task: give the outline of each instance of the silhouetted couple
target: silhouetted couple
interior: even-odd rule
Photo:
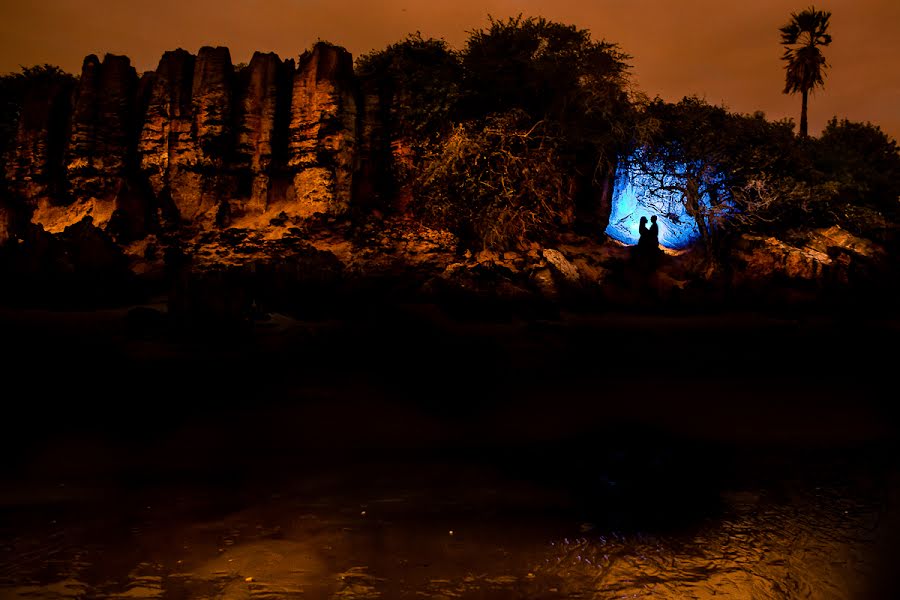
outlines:
[[[639,238],[638,247],[650,251],[654,251],[658,249],[659,243],[658,237],[659,231],[657,220],[657,216],[654,215],[650,217],[651,224],[649,228],[647,226],[647,217],[641,217],[639,228]]]
[[[647,217],[641,217],[639,227],[639,240],[637,246],[637,256],[642,267],[649,269],[655,269],[659,253],[659,228],[657,222],[657,216],[653,215],[650,219],[651,225],[647,227]]]

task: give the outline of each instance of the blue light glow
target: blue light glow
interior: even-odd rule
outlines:
[[[681,199],[680,193],[676,191],[661,192],[658,186],[654,186],[655,193],[650,193],[650,178],[634,170],[620,169],[616,179],[616,188],[609,223],[606,229],[607,235],[625,244],[637,244],[639,237],[639,221],[642,216],[650,217],[655,214],[658,218],[660,244],[666,247],[676,249],[685,248],[701,237],[697,225],[693,218],[687,214]],[[709,207],[709,198],[703,198],[702,203]],[[670,177],[673,182],[677,175]]]

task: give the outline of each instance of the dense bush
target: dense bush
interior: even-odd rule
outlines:
[[[812,141],[809,148],[815,168],[820,171],[822,177],[835,182],[838,187],[839,198],[842,203],[868,207],[885,212],[894,217],[900,216],[900,150],[896,142],[875,125],[833,118],[829,121],[819,138]]]
[[[367,84],[374,86],[388,112],[383,116],[391,135],[414,140],[424,140],[448,129],[448,125],[456,120],[462,73],[459,58],[444,40],[424,39],[417,33],[382,50],[369,53],[359,58],[355,66],[355,73]]]
[[[575,189],[589,189],[615,169],[616,159],[629,144],[635,117],[627,92],[627,57],[613,44],[593,41],[588,31],[542,19],[517,17],[504,21],[491,20],[488,28],[472,31],[464,49],[456,54],[442,40],[425,40],[417,35],[360,59],[356,68],[368,90],[375,86],[389,112],[383,117],[388,129],[387,140],[394,145],[389,172],[396,187],[411,182],[416,194],[411,207],[423,219],[452,228],[474,247],[508,247],[525,238],[549,234],[553,227],[570,221],[576,199]]]
[[[416,187],[415,209],[430,224],[452,230],[465,241],[475,246],[500,249],[514,247],[523,240],[546,237],[562,224],[571,221],[570,179],[558,153],[559,139],[548,132],[542,123],[535,124],[522,110],[487,118],[484,122],[471,122],[457,125],[450,134],[428,149]]]
[[[696,222],[704,242],[713,255],[728,235],[751,231],[779,235],[790,230],[826,227],[837,224],[857,234],[879,237],[890,219],[896,219],[900,189],[900,157],[896,143],[873,125],[832,120],[819,138],[795,138],[791,121],[770,122],[760,113],[749,115],[736,114],[697,98],[686,98],[674,104],[655,99],[642,109],[644,139],[631,154],[632,168],[641,174],[645,185],[643,203],[656,212],[667,213],[666,203],[679,202]]]
[[[754,210],[750,214],[758,219],[752,223],[736,220],[740,226],[761,227],[777,233],[787,229],[806,229],[838,225],[854,233],[882,241],[889,241],[885,231],[895,227],[900,215],[900,154],[897,143],[875,126],[868,123],[857,123],[833,118],[819,137],[793,140],[793,145],[785,148],[791,158],[775,172],[757,174],[741,192],[749,192],[747,206]]]

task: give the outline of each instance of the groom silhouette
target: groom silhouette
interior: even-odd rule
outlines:
[[[657,217],[658,216],[654,215],[650,217],[651,224],[648,230],[648,238],[649,236],[648,245],[654,249],[658,249],[659,243],[659,228],[657,222]]]

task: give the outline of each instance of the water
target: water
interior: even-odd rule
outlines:
[[[894,594],[900,486],[895,415],[881,382],[894,356],[875,351],[895,327],[890,323],[840,323],[746,315],[682,319],[632,316],[568,317],[552,322],[452,323],[430,318],[342,324],[280,322],[242,346],[122,338],[116,313],[75,317],[27,314],[5,324],[24,344],[9,372],[18,375],[6,398],[30,398],[8,406],[2,447],[6,468],[0,491],[0,598],[359,598],[889,598]],[[95,333],[86,347],[82,331]]]
[[[718,490],[719,509],[671,531],[610,528],[608,524],[580,520],[608,518],[601,496],[589,509],[573,507],[571,495],[558,487],[540,486],[473,464],[431,464],[428,473],[419,465],[375,463],[359,470],[336,468],[322,474],[272,477],[280,482],[266,489],[243,476],[240,486],[228,481],[146,488],[44,491],[43,504],[17,509],[4,518],[0,597],[11,598],[412,598],[423,596],[441,598],[702,598],[718,595],[731,598],[862,598],[885,569],[879,558],[888,531],[889,489],[897,490],[896,482],[880,482],[872,472],[854,482],[835,482],[846,475],[847,464],[818,481],[822,474],[783,478],[760,487],[737,486]],[[656,497],[637,502],[643,511],[668,502],[680,503],[679,491],[662,489]]]

